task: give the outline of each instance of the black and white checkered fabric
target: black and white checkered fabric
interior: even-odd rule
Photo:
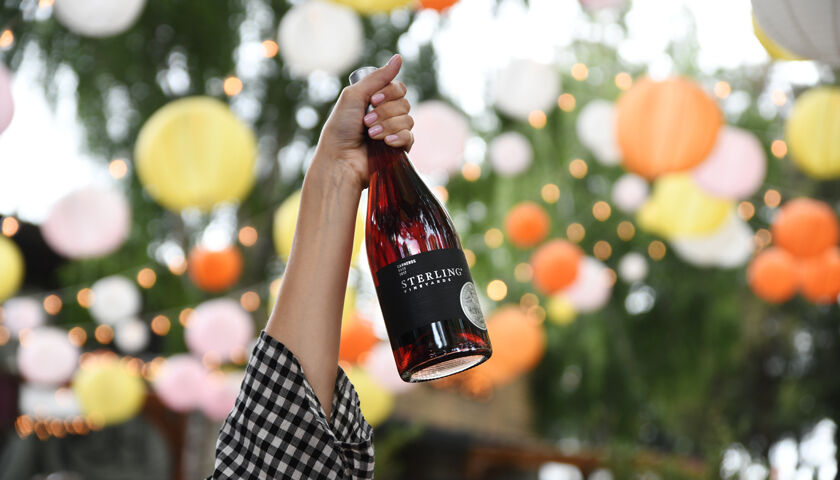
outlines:
[[[211,479],[309,479],[352,480],[373,478],[374,456],[372,440],[372,429],[362,416],[358,396],[344,372],[339,368],[332,405],[332,417],[327,419],[297,359],[284,345],[263,332],[253,352],[234,408],[224,423],[217,442],[215,468]]]

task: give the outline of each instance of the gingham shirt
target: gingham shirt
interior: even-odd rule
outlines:
[[[332,404],[332,416],[327,419],[297,359],[283,344],[262,332],[249,362],[244,380],[234,408],[224,423],[217,441],[215,467],[211,479],[308,479],[352,480],[373,478],[374,454],[372,440],[372,429],[362,416],[358,396],[344,372],[339,367]]]

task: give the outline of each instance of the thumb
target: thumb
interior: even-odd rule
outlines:
[[[387,64],[373,72],[351,87],[353,89],[357,91],[360,96],[363,96],[366,102],[371,96],[391,83],[399,72],[402,64],[402,57],[398,54],[394,54],[387,63]]]

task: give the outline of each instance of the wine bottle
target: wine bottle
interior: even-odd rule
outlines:
[[[416,172],[403,149],[392,148],[382,141],[367,138],[367,149],[370,175],[365,235],[368,259],[398,370],[402,379],[407,382],[428,381],[461,372],[487,360],[492,352],[484,318],[479,304],[478,297],[460,241],[448,214]],[[353,72],[350,77],[351,85],[376,69],[366,67]]]

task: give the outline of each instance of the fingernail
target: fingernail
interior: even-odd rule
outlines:
[[[371,103],[375,105],[376,105],[383,101],[385,97],[383,93],[377,93],[371,97]]]
[[[365,115],[363,119],[365,124],[370,125],[376,121],[378,117],[378,116],[375,112],[371,112],[366,115]]]
[[[399,55],[398,54],[394,54],[389,60],[387,63],[387,66],[390,66],[395,62]]]
[[[385,139],[386,142],[393,142],[397,140],[399,135],[393,134],[390,135],[386,136]]]
[[[382,132],[383,128],[381,125],[377,125],[372,127],[368,130],[369,136],[373,136],[377,135]]]

